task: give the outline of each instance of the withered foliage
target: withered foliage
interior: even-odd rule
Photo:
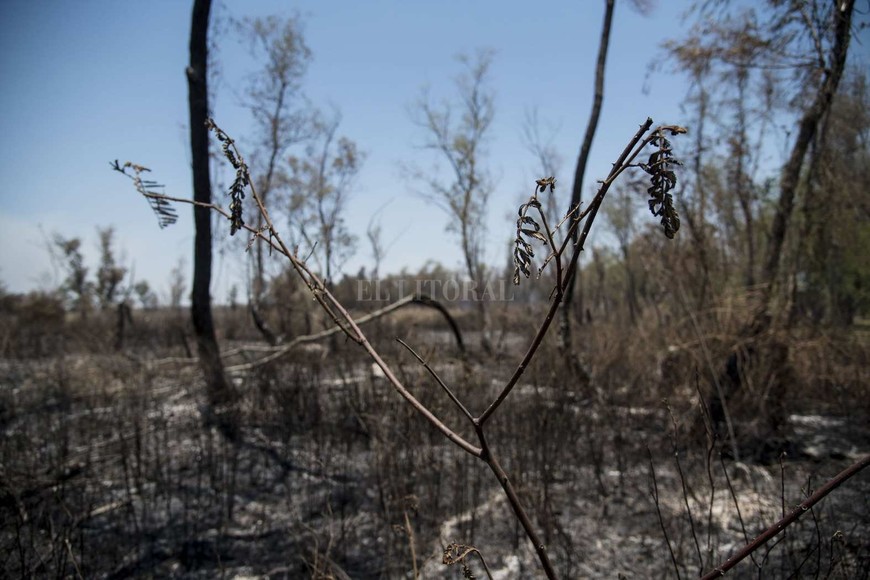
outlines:
[[[513,254],[515,267],[513,282],[517,286],[520,282],[520,276],[521,272],[528,279],[531,275],[531,260],[535,255],[531,241],[536,240],[547,246],[548,238],[541,229],[541,225],[528,212],[533,209],[543,218],[541,211],[542,205],[536,195],[549,189],[552,193],[555,189],[555,177],[549,177],[537,180],[535,194],[526,202],[520,205],[518,212],[517,228]]]
[[[680,161],[674,158],[671,144],[665,135],[668,131],[671,135],[685,134],[687,129],[677,126],[659,127],[649,142],[658,149],[650,155],[646,164],[639,164],[639,167],[649,174],[651,186],[646,191],[650,195],[649,208],[653,216],[661,216],[661,223],[664,233],[669,239],[673,239],[680,226],[680,220],[673,202],[673,197],[670,191],[676,186],[677,178],[673,166],[683,165]]]
[[[231,198],[229,207],[231,215],[231,236],[244,226],[243,211],[243,200],[246,196],[244,191],[250,180],[248,168],[241,156],[235,151],[234,140],[215,124],[212,119],[208,119],[206,123],[209,130],[213,131],[220,142],[223,153],[236,171],[236,176],[228,191]]]
[[[531,278],[531,262],[535,255],[533,242],[537,241],[550,246],[558,245],[553,239],[554,233],[565,221],[578,222],[584,219],[592,208],[598,206],[612,183],[623,170],[633,167],[638,167],[650,175],[650,186],[646,189],[650,197],[648,202],[651,213],[660,219],[664,234],[668,239],[673,239],[680,227],[679,215],[675,208],[671,190],[676,186],[677,178],[674,168],[683,164],[674,157],[671,142],[665,135],[673,136],[687,133],[686,128],[674,125],[657,127],[650,136],[636,146],[632,145],[625,153],[628,158],[628,162],[613,170],[607,180],[603,181],[595,202],[585,211],[581,212],[579,207],[573,207],[552,231],[547,223],[538,194],[548,190],[552,193],[555,189],[555,177],[547,177],[536,180],[535,193],[519,207],[513,254],[515,269],[513,279],[515,285],[520,284],[521,274],[527,278]],[[554,257],[558,258],[566,248],[564,242],[561,247],[553,247],[552,252],[539,268],[538,276]],[[645,164],[632,162],[648,145],[655,148]],[[536,212],[540,222],[534,216]]]
[[[145,172],[151,172],[148,168],[128,161],[121,165],[117,159],[110,164],[113,169],[129,177],[133,182],[136,189],[148,202],[158,219],[158,226],[162,229],[176,222],[178,218],[176,211],[167,200],[157,196],[163,195],[164,186],[152,180],[142,179],[141,174]],[[132,170],[132,174],[127,172],[127,168]]]

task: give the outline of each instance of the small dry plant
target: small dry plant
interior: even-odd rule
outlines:
[[[538,194],[556,189],[555,177],[537,180],[533,195],[519,207],[514,252],[515,269],[514,282],[519,285],[522,276],[531,277],[536,245],[547,248],[546,256],[538,269],[538,276],[547,267],[555,268],[555,282],[546,314],[539,324],[524,355],[509,378],[482,413],[470,411],[431,365],[406,342],[397,339],[417,360],[471,425],[477,441],[468,440],[415,397],[361,330],[359,320],[355,320],[298,252],[286,245],[256,189],[244,159],[232,138],[209,119],[207,125],[221,143],[223,153],[237,173],[228,193],[231,199],[228,210],[220,206],[167,196],[156,191],[156,183],[143,181],[139,175],[147,169],[131,163],[114,163],[113,168],[132,178],[139,193],[146,197],[163,225],[173,214],[169,202],[186,203],[208,208],[224,216],[230,223],[230,235],[242,230],[250,234],[248,249],[259,241],[288,259],[293,269],[338,329],[365,351],[392,387],[427,421],[459,448],[482,461],[494,474],[539,559],[541,567],[548,578],[558,577],[545,545],[523,505],[511,479],[502,466],[487,436],[487,425],[520,380],[539,349],[561,304],[592,226],[607,193],[621,175],[631,169],[641,169],[650,175],[649,206],[654,216],[660,217],[664,234],[671,239],[681,225],[670,192],[677,180],[674,169],[679,163],[673,156],[668,137],[686,133],[680,126],[662,126],[652,130],[652,119],[647,119],[630,140],[599,187],[597,193],[586,208],[572,207],[558,224],[549,225]],[[444,564],[461,563],[466,577],[473,577],[466,561],[470,554],[481,555],[476,547],[451,544],[445,552]],[[245,224],[242,201],[249,191],[264,224],[262,228],[253,228]],[[643,153],[649,155],[645,163],[637,161]],[[556,237],[559,230],[565,230],[561,238]]]
[[[488,579],[492,580],[492,576],[484,558],[480,552],[476,547],[472,546],[455,543],[450,543],[443,551],[442,563],[448,566],[460,564],[464,578],[470,580],[477,578],[474,574],[469,564],[470,557],[473,555],[479,558],[486,574]]]

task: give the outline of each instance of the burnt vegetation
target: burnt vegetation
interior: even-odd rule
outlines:
[[[233,241],[231,250],[251,260],[247,303],[208,304],[208,276],[191,318],[183,308],[183,263],[175,267],[166,303],[116,255],[114,229],[99,229],[100,262],[92,272],[81,251],[82,240],[56,235],[48,244],[63,279],[55,291],[16,295],[0,290],[0,569],[5,577],[521,578],[648,577],[869,578],[870,570],[870,426],[869,264],[863,243],[870,239],[870,96],[861,71],[844,69],[854,2],[795,4],[799,16],[770,1],[763,23],[729,19],[665,47],[667,57],[692,75],[688,128],[642,121],[587,200],[563,206],[552,155],[542,155],[544,176],[527,185],[503,269],[483,264],[482,222],[492,186],[481,155],[495,102],[485,83],[492,55],[482,51],[457,86],[471,110],[459,126],[423,99],[417,121],[434,151],[451,161],[454,173],[444,180],[412,170],[411,180],[427,187],[423,196],[446,211],[463,252],[460,272],[429,263],[416,272],[380,276],[384,288],[406,288],[405,296],[360,293],[367,276],[339,273],[357,242],[344,227],[346,200],[364,158],[354,142],[337,134],[341,116],[281,107],[297,91],[309,57],[297,19],[244,22],[243,29],[266,48],[278,84],[259,83],[251,94],[266,135],[248,162],[236,141],[210,118],[190,133],[208,174],[208,152],[199,130],[207,128],[230,179],[207,200],[170,195],[136,163],[111,163],[151,207],[161,229],[177,222],[179,211],[193,205]],[[794,115],[802,132],[778,177],[765,176],[757,160],[772,114]],[[786,66],[806,83],[786,107],[752,84],[788,92],[787,81],[770,75]],[[472,280],[478,291],[451,298],[417,289]],[[592,229],[610,229],[617,246],[588,243]],[[800,47],[817,56],[824,67],[789,60]],[[609,1],[599,65],[604,67],[613,4]],[[377,262],[386,250],[371,222],[369,233]],[[699,6],[700,15],[727,10],[727,2]],[[197,0],[194,20],[207,19],[209,3]],[[750,111],[765,123],[758,131],[746,121]],[[192,65],[192,86],[208,74]],[[501,280],[505,294],[481,293]],[[713,109],[737,113],[712,120]]]

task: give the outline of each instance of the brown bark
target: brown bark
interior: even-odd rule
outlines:
[[[193,326],[196,334],[198,355],[205,378],[209,408],[209,417],[227,437],[234,440],[237,436],[237,426],[230,418],[229,410],[232,400],[232,389],[224,373],[214,329],[210,299],[210,288],[212,257],[210,212],[207,207],[195,206],[194,211],[195,230],[194,257],[194,272],[191,299],[191,313]],[[204,203],[211,203],[211,193],[207,120],[208,114],[207,71],[207,36],[211,0],[194,0],[189,48],[190,52],[190,64],[187,70],[194,201]]]

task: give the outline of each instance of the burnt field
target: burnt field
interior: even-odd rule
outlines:
[[[267,364],[253,365],[264,352],[247,333],[243,314],[226,310],[218,318],[234,335],[225,341],[228,369],[239,395],[234,413],[240,436],[232,441],[210,424],[200,372],[185,354],[185,326],[172,330],[169,312],[140,313],[124,349],[114,353],[108,321],[68,322],[30,345],[32,352],[9,350],[0,367],[0,522],[0,560],[6,577],[375,578],[460,578],[463,564],[443,565],[443,550],[451,543],[477,547],[494,578],[536,578],[540,573],[534,553],[495,478],[481,462],[458,449],[403,401],[355,345],[342,339],[306,344]],[[865,367],[854,360],[867,354],[862,337],[794,337],[789,363],[798,379],[778,404],[783,420],[772,432],[752,397],[731,401],[738,444],[711,436],[703,415],[709,386],[696,350],[654,347],[641,336],[621,336],[605,325],[586,327],[599,338],[585,352],[593,380],[585,385],[562,364],[555,345],[547,342],[493,422],[489,437],[563,577],[691,577],[714,566],[870,449]],[[398,335],[413,346],[471,410],[483,408],[525,350],[520,314],[504,309],[494,358],[479,354],[472,332],[465,335],[469,351],[463,355],[436,315],[414,310],[375,323],[368,333],[402,380],[428,408],[464,434],[462,418],[423,366],[393,339]],[[870,575],[870,479],[859,473],[732,572],[735,577],[861,578]],[[476,576],[486,576],[477,556],[465,560]]]
[[[853,0],[545,3],[499,2],[326,5],[317,1],[225,3],[187,2],[64,5],[47,12],[37,3],[0,3],[4,88],[4,203],[0,209],[0,462],[0,578],[495,579],[653,578],[870,579],[870,251],[870,83],[867,76],[868,10]]]

